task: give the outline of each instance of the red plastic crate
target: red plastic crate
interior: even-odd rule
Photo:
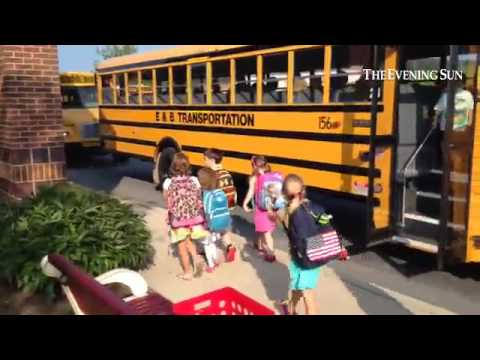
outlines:
[[[173,309],[173,313],[176,315],[274,315],[275,312],[232,288],[228,287],[207,293],[197,297],[174,304]]]

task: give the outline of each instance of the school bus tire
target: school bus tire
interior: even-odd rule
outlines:
[[[162,184],[165,179],[168,175],[168,170],[174,155],[179,151],[173,147],[165,147],[162,151],[158,153],[155,159],[155,163],[153,171],[153,181],[157,186]]]

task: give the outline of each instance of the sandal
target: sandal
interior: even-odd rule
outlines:
[[[193,277],[197,278],[201,277],[203,273],[203,264],[201,263],[197,263],[195,266],[194,273]]]
[[[272,263],[276,261],[276,259],[275,255],[271,254],[265,254],[264,256],[264,260],[267,262]]]
[[[283,314],[284,315],[291,315],[289,309],[289,301],[287,300],[283,301],[278,303],[279,308],[280,307]]]
[[[193,275],[190,273],[181,273],[183,274],[178,274],[177,277],[178,278],[182,280],[188,281],[192,281],[193,279]]]
[[[259,256],[263,256],[265,255],[265,251],[264,249],[260,249],[258,246],[258,244],[252,244],[251,247],[256,251]]]
[[[289,310],[289,304],[290,300],[286,299],[288,300],[281,301],[277,303],[277,305],[281,310],[282,315],[298,315],[298,314],[295,310],[292,314]]]

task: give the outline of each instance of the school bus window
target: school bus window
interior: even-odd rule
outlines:
[[[62,107],[65,108],[77,108],[81,107],[80,99],[77,90],[77,88],[67,87],[63,87],[61,88],[62,96]]]
[[[95,86],[91,86],[73,87],[64,86],[61,88],[62,96],[62,106],[65,108],[92,108],[97,106],[97,97],[96,90]]]
[[[174,96],[173,103],[176,104],[187,104],[186,79],[186,66],[173,67],[173,98]]]
[[[206,104],[206,87],[207,89],[206,80],[206,64],[195,64],[197,65],[192,65],[191,69],[192,83],[192,104]]]
[[[425,58],[411,59],[407,60],[406,65],[406,70],[409,71],[427,74],[434,72],[438,72],[442,67],[442,60],[439,56],[437,57],[431,57]],[[413,76],[407,79],[402,78],[399,82],[411,82],[409,83],[417,82],[420,84],[428,85],[429,84],[434,84],[435,80],[425,80],[423,75],[420,80],[416,80]]]
[[[295,52],[294,63],[294,87],[293,91],[295,103],[322,103],[323,101],[324,52],[324,48],[318,49],[311,49]]]
[[[471,92],[476,94],[475,83],[475,76],[477,60],[477,54],[466,53],[464,54],[459,54],[458,59],[458,69],[463,75],[465,82],[465,88]]]
[[[128,86],[129,104],[139,104],[139,95],[138,78],[138,74],[135,70],[135,72],[129,72],[128,75]]]
[[[153,104],[153,99],[152,74],[152,70],[145,70],[141,72],[141,83],[142,103],[145,104]]]
[[[156,69],[156,73],[157,93],[157,103],[160,104],[168,104],[169,102],[169,91],[168,68],[163,68],[159,69]]]
[[[287,103],[287,84],[288,62],[288,53],[266,56],[263,58],[263,104]]]
[[[252,104],[256,103],[257,99],[257,61],[256,57],[248,57],[246,58],[241,58],[236,60],[236,104]]]
[[[351,45],[347,46],[337,46],[333,47],[332,56],[332,64],[330,86],[330,101],[343,103],[346,102],[371,102],[371,97],[372,81],[366,79],[366,73],[362,70],[367,69],[372,69],[373,65],[373,47],[369,45]],[[384,47],[380,47],[380,52],[379,57],[382,61],[379,65],[379,69],[383,69],[384,54]],[[383,90],[383,84],[381,81],[378,96],[381,101]]]
[[[230,101],[230,61],[218,61],[212,63],[212,100],[213,104],[228,104]]]
[[[416,123],[426,123],[434,116],[433,108],[440,97],[442,89],[438,81],[434,79],[428,79],[428,76],[422,76],[418,77],[412,76],[400,79],[399,93],[398,96],[399,109],[405,112],[412,103],[421,109],[420,119],[417,119]],[[405,69],[415,74],[430,74],[434,72],[439,72],[444,67],[445,61],[445,57],[439,51],[438,56],[433,56],[418,58],[418,57],[406,59]],[[423,128],[421,134],[429,130]],[[411,101],[407,101],[409,95]],[[412,118],[415,118],[412,113]]]
[[[120,74],[113,75],[116,76],[116,87],[115,91],[117,92],[117,104],[126,104],[126,93],[125,78],[123,73],[120,73]]]
[[[102,93],[103,97],[102,100],[102,104],[113,104],[113,93],[114,89],[113,82],[113,76],[111,75],[101,76],[102,88]]]

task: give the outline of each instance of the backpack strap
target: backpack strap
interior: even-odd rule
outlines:
[[[205,212],[206,213],[208,213],[208,204],[210,196],[210,193],[208,192],[206,192],[203,197],[203,204]]]
[[[287,232],[288,234],[288,228],[287,224],[289,223],[290,215],[287,210],[285,213],[285,218],[280,221],[283,228],[286,234]]]
[[[309,201],[303,201],[300,206],[309,214],[314,218],[317,219],[317,215],[313,212],[309,204]]]
[[[214,192],[212,191],[208,193],[207,207],[206,210],[208,215],[210,215],[211,214],[213,198],[214,198]]]
[[[319,218],[320,220],[323,214],[315,214],[311,208],[310,205],[310,201],[306,201],[301,204],[301,205],[305,210],[305,211],[313,217],[316,221],[317,222],[319,222]]]

